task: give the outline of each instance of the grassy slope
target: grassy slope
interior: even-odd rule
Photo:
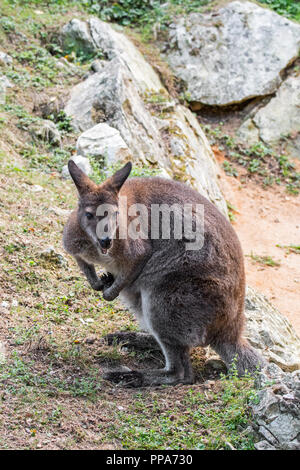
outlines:
[[[1,2],[0,29],[1,48],[14,56],[14,66],[3,70],[15,84],[14,88],[8,92],[6,105],[0,107],[0,194],[1,216],[0,228],[1,250],[0,291],[1,295],[0,318],[0,339],[6,346],[7,362],[0,365],[0,448],[21,449],[50,448],[119,448],[134,449],[195,448],[199,449],[238,448],[253,448],[252,440],[245,429],[249,419],[247,403],[252,393],[252,379],[237,380],[234,376],[229,380],[203,384],[203,352],[199,349],[194,352],[193,361],[199,381],[196,385],[146,390],[122,390],[100,380],[103,368],[120,364],[132,367],[163,364],[161,358],[148,353],[143,355],[108,346],[100,339],[104,334],[120,329],[136,329],[136,324],[130,315],[117,302],[110,304],[103,301],[99,295],[90,289],[71,258],[67,257],[68,265],[62,267],[43,259],[39,254],[51,244],[62,253],[61,238],[67,211],[76,205],[76,193],[71,183],[61,180],[58,170],[74,149],[76,137],[72,132],[64,132],[62,153],[40,142],[33,142],[27,130],[28,125],[37,117],[33,112],[33,101],[38,93],[59,93],[80,79],[80,71],[74,76],[56,69],[51,55],[41,50],[40,34],[76,15],[76,10],[38,13],[34,7],[21,8],[6,1]],[[37,47],[45,61],[37,60]],[[81,66],[83,74],[86,66]]]

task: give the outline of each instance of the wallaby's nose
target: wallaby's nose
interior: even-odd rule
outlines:
[[[106,249],[108,249],[111,243],[111,239],[108,237],[104,237],[100,239],[100,244],[101,248]]]

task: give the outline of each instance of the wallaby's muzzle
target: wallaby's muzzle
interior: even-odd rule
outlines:
[[[110,248],[111,244],[111,239],[108,237],[104,237],[100,239],[100,244],[101,250],[103,254],[106,254],[107,250]]]

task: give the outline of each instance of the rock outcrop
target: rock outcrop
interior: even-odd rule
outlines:
[[[73,125],[78,131],[91,132],[95,125],[104,124],[116,130],[130,151],[135,162],[161,169],[170,176],[185,181],[207,197],[227,216],[226,203],[218,186],[218,169],[208,142],[194,115],[186,108],[174,102],[164,88],[155,72],[132,43],[124,35],[113,30],[111,26],[91,17],[88,28],[82,27],[80,47],[95,47],[107,57],[106,64],[101,63],[100,71],[93,74],[73,88],[65,110],[66,114],[73,118]],[[62,38],[71,37],[74,24],[77,38],[80,24],[77,20],[72,20],[63,30]],[[99,133],[99,142],[93,141],[93,147],[102,147],[103,139]],[[106,150],[109,155],[113,155],[115,151],[114,145],[107,145]],[[82,154],[82,141],[83,135],[78,142],[78,149]],[[91,35],[86,37],[86,30]]]
[[[249,2],[234,1],[228,4],[216,13],[209,13],[205,14],[193,13],[186,17],[181,17],[170,27],[169,40],[165,46],[166,57],[173,71],[186,85],[188,99],[202,104],[222,106],[234,103],[239,103],[251,98],[271,94],[276,91],[281,82],[281,72],[298,57],[300,46],[300,26],[268,9]]]
[[[245,312],[247,320],[246,331],[246,336],[252,345],[261,352],[264,357],[269,361],[276,364],[284,371],[293,371],[300,368],[300,340],[289,322],[278,310],[273,307],[263,295],[258,293],[253,289],[248,286],[246,297]]]
[[[300,340],[289,321],[276,309],[272,306],[265,296],[248,286],[246,293],[245,307],[246,323],[245,336],[254,348],[259,351],[262,355],[277,370],[279,366],[281,372],[292,372],[300,369]],[[211,348],[207,348],[207,356],[209,360],[219,358]]]
[[[257,397],[251,407],[255,422],[253,426],[255,434],[259,441],[255,445],[256,449],[261,450],[300,450],[300,369],[291,373],[285,373],[273,363],[264,369],[260,374],[257,386],[262,389],[258,392]]]
[[[244,122],[237,133],[241,140],[254,142],[260,140],[269,145],[278,145],[285,137],[293,137],[287,144],[286,149],[295,156],[300,157],[300,74],[288,77],[282,84],[275,95],[266,106],[262,107],[253,117]]]
[[[162,84],[159,78],[150,65],[139,51],[125,35],[116,31],[108,24],[99,20],[98,18],[92,17],[86,23],[77,19],[73,19],[62,28],[61,35],[61,41],[64,48],[73,47],[78,51],[82,51],[88,53],[100,51],[106,59],[111,60],[118,58],[127,67],[142,91],[151,90],[158,92],[162,88]]]

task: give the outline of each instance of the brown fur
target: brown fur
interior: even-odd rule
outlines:
[[[107,378],[114,381],[121,381],[128,385],[174,384],[179,382],[192,383],[193,375],[189,358],[189,349],[194,346],[212,346],[222,357],[229,367],[236,356],[239,374],[244,373],[246,369],[251,371],[265,362],[242,336],[245,319],[244,312],[245,278],[243,256],[239,241],[231,225],[215,206],[197,192],[181,183],[159,178],[134,178],[127,180],[132,166],[128,164],[99,187],[94,184],[71,162],[68,167],[79,192],[79,207],[71,215],[64,232],[64,244],[67,251],[73,255],[94,289],[103,291],[103,297],[110,301],[119,296],[136,315],[142,326],[152,334],[164,353],[166,361],[166,369],[124,373],[108,373]],[[184,241],[175,239],[141,240],[112,240],[107,253],[103,254],[95,229],[98,220],[95,216],[97,205],[107,201],[118,209],[119,196],[127,196],[129,206],[134,203],[143,203],[148,209],[150,223],[150,208],[152,204],[204,204],[204,245],[199,251],[186,251]],[[94,269],[94,264],[100,264],[112,274],[114,278],[99,279]],[[94,218],[87,223],[86,210],[94,214]],[[126,332],[117,337],[126,338]],[[119,220],[126,216],[122,213]]]

